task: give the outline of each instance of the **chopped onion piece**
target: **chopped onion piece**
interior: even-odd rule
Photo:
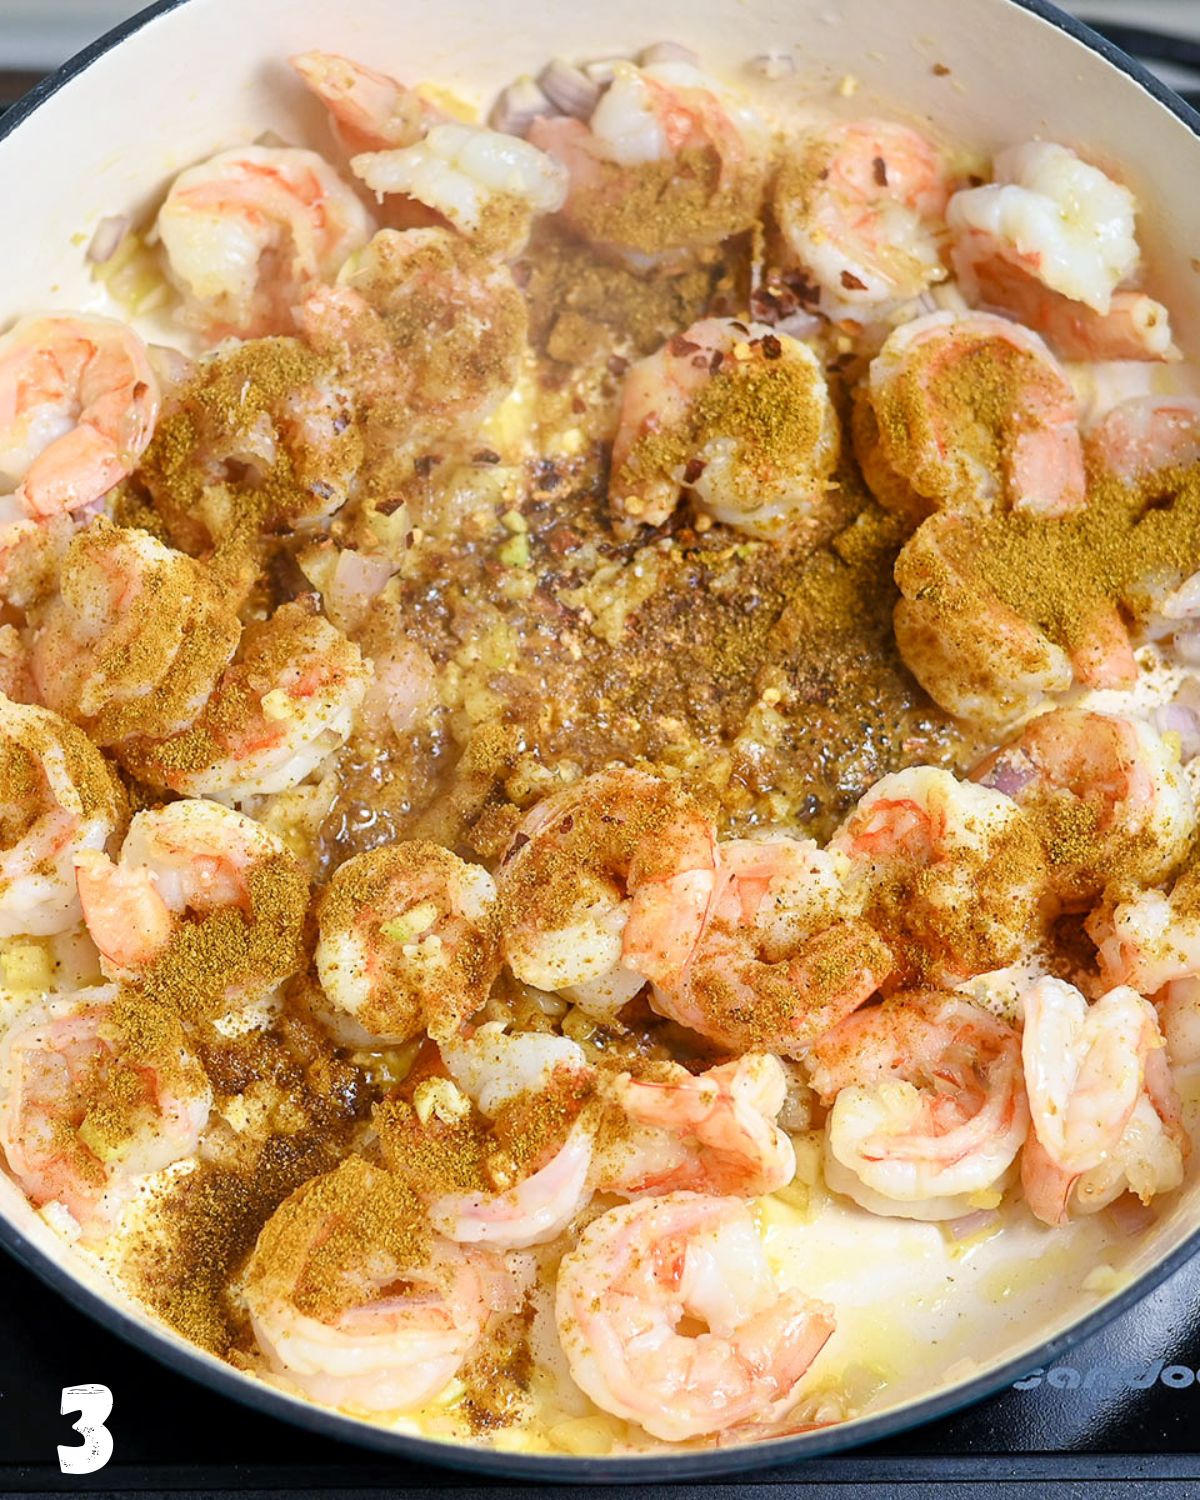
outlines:
[[[517,80],[501,93],[489,116],[489,123],[493,130],[522,137],[536,118],[560,113],[532,77],[526,76]]]
[[[753,58],[749,65],[750,69],[768,81],[777,81],[793,74],[795,70],[795,61],[791,54],[781,51],[771,51]]]
[[[638,57],[639,66],[647,67],[655,64],[680,62],[695,66],[699,65],[699,56],[695,51],[674,41],[664,40],[652,44],[642,50]]]
[[[979,1210],[946,1222],[944,1226],[954,1239],[959,1240],[969,1238],[992,1224],[999,1216],[997,1209]]]
[[[98,223],[86,253],[86,260],[93,265],[105,264],[115,255],[131,225],[128,215],[112,215],[103,219]]]
[[[1157,1220],[1157,1211],[1152,1205],[1144,1204],[1133,1192],[1126,1192],[1116,1199],[1106,1211],[1106,1216],[1117,1232],[1123,1235],[1131,1235],[1142,1232]]]
[[[560,58],[554,58],[539,76],[538,82],[542,90],[559,110],[566,114],[582,120],[589,120],[601,95],[601,87],[577,67]]]

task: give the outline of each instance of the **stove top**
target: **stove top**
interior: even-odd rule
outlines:
[[[251,1412],[167,1370],[98,1327],[8,1259],[0,1257],[0,1495],[57,1493],[204,1495],[227,1491],[349,1495],[385,1489],[402,1496],[472,1497],[504,1489],[530,1491],[527,1482],[481,1481],[338,1444]],[[1106,1496],[1197,1494],[1200,1480],[1200,1267],[1197,1257],[1132,1310],[1052,1365],[1035,1371],[985,1403],[897,1438],[854,1452],[760,1473],[693,1484],[693,1492],[707,1497],[835,1492],[840,1500],[856,1495],[923,1497],[970,1486],[980,1498],[1028,1490],[1105,1500]],[[63,1387],[103,1383],[112,1393],[113,1456],[107,1467],[85,1478],[60,1474],[56,1446],[77,1444],[70,1418],[59,1415]],[[567,1487],[546,1487],[545,1494],[568,1494]],[[651,1500],[655,1489],[643,1485],[638,1492]]]

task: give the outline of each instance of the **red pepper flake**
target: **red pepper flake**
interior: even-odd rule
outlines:
[[[501,460],[500,454],[490,449],[482,449],[473,454],[473,461],[477,464],[483,464],[490,465],[499,464]]]
[[[375,507],[376,513],[386,517],[392,515],[405,503],[403,497],[390,497],[378,502]]]
[[[787,287],[793,294],[801,306],[817,306],[820,301],[820,288],[814,283],[810,281],[801,273],[792,273],[785,279]]]
[[[885,159],[877,155],[873,160],[873,169],[875,182],[878,186],[885,187],[888,185],[888,179]]]
[[[701,345],[689,340],[682,335],[676,334],[669,339],[667,347],[672,356],[681,357],[697,353],[701,350]]]
[[[696,457],[692,457],[686,463],[683,474],[684,484],[693,485],[704,473],[706,466],[706,462]]]
[[[731,326],[736,329],[744,335],[749,335],[749,329],[746,324],[738,320],[731,320]]]
[[[842,286],[848,290],[866,290],[866,283],[849,271],[843,270],[840,278]]]
[[[709,366],[710,372],[715,374],[720,368],[724,361],[724,353],[718,350],[713,353]]]
[[[615,376],[621,376],[625,374],[629,367],[629,361],[625,358],[619,355],[614,354],[608,358],[607,365],[609,372]]]
[[[562,818],[559,825],[560,831],[564,833],[569,833],[574,827],[574,815],[569,813]]]
[[[440,455],[422,455],[415,460],[414,469],[417,475],[423,478],[428,477],[431,472],[441,461]]]
[[[935,76],[942,77],[948,76],[952,70],[948,66],[939,62],[932,65],[932,72]]]
[[[778,360],[782,354],[782,345],[780,340],[775,334],[766,334],[761,341],[761,349],[764,358],[768,360]]]
[[[571,406],[573,414],[582,414],[586,412],[587,408],[585,401],[580,397],[577,396],[572,399]]]

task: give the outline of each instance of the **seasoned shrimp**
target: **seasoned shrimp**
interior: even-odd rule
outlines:
[[[170,275],[184,296],[183,316],[212,336],[251,336],[290,330],[294,308],[315,284],[332,279],[348,256],[368,242],[374,224],[355,193],[318,153],[294,148],[247,146],[225,151],[181,173],[173,182],[155,223]]]
[[[374,1116],[385,1160],[394,1171],[412,1174],[414,1186],[427,1202],[430,1221],[439,1232],[458,1242],[511,1250],[546,1243],[558,1237],[590,1200],[593,1128],[587,1105],[595,1087],[580,1046],[566,1038],[538,1033],[508,1034],[498,1023],[486,1023],[471,1036],[442,1043],[441,1055],[451,1079],[427,1078],[415,1085],[413,1109],[398,1101],[387,1102]]]
[[[180,1021],[166,1009],[118,994],[117,986],[101,986],[42,1002],[25,1011],[0,1042],[0,1147],[11,1173],[36,1207],[57,1201],[70,1212],[88,1239],[100,1239],[109,1231],[140,1179],[194,1153],[208,1118],[212,1095],[204,1071],[187,1048]]]
[[[804,272],[820,291],[819,309],[831,318],[873,322],[947,276],[940,253],[946,234],[944,215],[951,188],[949,173],[938,149],[919,132],[895,122],[869,119],[825,125],[806,134],[789,150],[776,180],[772,202],[787,264]]]
[[[370,1413],[409,1411],[423,1406],[444,1388],[482,1338],[492,1311],[514,1311],[514,1290],[501,1262],[481,1251],[467,1251],[429,1234],[418,1201],[399,1179],[351,1156],[334,1171],[311,1179],[286,1199],[261,1232],[246,1273],[246,1295],[254,1333],[271,1369],[315,1402]]]
[[[1140,720],[1061,707],[1034,718],[1012,739],[984,759],[972,772],[972,779],[1012,797],[1042,840],[1058,900],[1066,910],[1083,910],[1093,906],[1108,884],[1153,885],[1166,878],[1183,859],[1195,825],[1195,807],[1176,752],[1150,725]]]
[[[363,461],[364,439],[356,419],[355,398],[349,374],[296,338],[273,337],[226,344],[201,360],[171,394],[156,441],[148,451],[135,479],[149,494],[173,544],[195,555],[208,553],[227,540],[243,544],[257,533],[303,530],[339,511],[351,492]]]
[[[1154,995],[1165,985],[1200,975],[1200,861],[1193,856],[1167,893],[1154,888],[1126,894],[1118,890],[1113,900],[1094,911],[1085,926],[1097,946],[1101,977],[1105,986],[1130,985],[1143,995]]]
[[[453,1036],[484,1003],[500,965],[495,883],[485,869],[467,863],[439,845],[414,840],[393,844],[355,856],[338,867],[320,902],[316,967],[329,1007],[328,1022],[338,1039],[356,1046],[372,1042],[397,1045],[425,1031],[439,1041]]]
[[[17,703],[0,695],[0,939],[22,934],[45,936],[70,930],[82,918],[75,882],[74,860],[83,851],[104,851],[121,835],[127,816],[126,798],[119,782],[99,751],[80,731],[47,709]]]
[[[1071,1208],[1089,1213],[1104,1207],[1128,1187],[1146,1201],[1158,1192],[1170,1191],[1182,1181],[1183,1139],[1177,1101],[1154,1008],[1130,987],[1113,988],[1089,1006],[1077,989],[1050,977],[1039,980],[1023,997],[1024,1025],[1022,1048],[1033,1130],[1022,1161],[1022,1181],[1031,1211],[1049,1225],[1065,1223]]]
[[[628,925],[647,904],[661,899],[688,911],[703,910],[707,903],[716,838],[709,818],[676,786],[638,771],[615,769],[598,772],[535,805],[512,840],[498,873],[504,957],[512,972],[527,984],[587,1001],[595,986],[616,987],[628,1000],[645,984],[639,965],[623,952]]]
[[[40,699],[84,728],[95,743],[109,747],[137,735],[167,735],[183,730],[201,713],[235,650],[241,633],[240,621],[211,572],[199,563],[162,545],[147,533],[118,527],[100,518],[73,539],[61,567],[58,595],[35,614],[30,668]]]
[[[894,574],[902,595],[894,612],[895,639],[903,661],[939,706],[970,723],[1001,728],[1037,708],[1045,698],[1064,694],[1074,683],[1095,687],[1130,687],[1137,680],[1138,669],[1128,631],[1115,605],[1098,602],[1094,612],[1075,626],[1066,644],[1052,638],[1039,622],[1004,600],[988,568],[985,545],[969,518],[949,513],[930,517],[918,529],[897,557]]]
[[[724,1196],[757,1197],[787,1185],[795,1175],[796,1159],[792,1143],[775,1122],[785,1102],[787,1080],[782,1064],[770,1053],[750,1053],[694,1076],[679,1064],[665,1063],[641,1076],[619,1073],[609,1081],[605,1095],[616,1113],[619,1127],[601,1148],[596,1170],[598,1190],[634,1198],[688,1189]]]
[[[808,841],[782,836],[719,843],[714,871],[691,881],[692,904],[678,899],[679,881],[660,881],[640,894],[625,932],[625,963],[652,981],[654,1008],[722,1045],[741,1051],[764,1047],[791,1057],[803,1052],[814,1039],[863,1002],[886,980],[894,965],[887,947],[860,917],[861,907],[845,887],[846,862]]]
[[[946,216],[953,237],[952,264],[969,300],[1007,311],[1041,332],[1064,359],[1166,359],[1173,354],[1168,310],[1143,294],[1119,288],[1137,270],[1141,255],[1134,235],[1136,204],[1132,194],[1063,145],[1030,141],[996,154],[993,183],[954,194]]]
[[[0,524],[27,517],[43,519],[91,505],[104,496],[132,471],[154,432],[160,403],[159,385],[140,337],[123,323],[107,318],[75,314],[24,318],[0,338],[0,485],[12,496],[0,503]]]
[[[576,118],[538,117],[530,127],[527,139],[565,165],[571,183],[562,216],[573,231],[600,251],[638,271],[669,270],[690,264],[698,253],[752,227],[758,215],[768,169],[769,145],[766,130],[756,114],[696,68],[684,62],[663,62],[640,68],[622,61],[586,124]]]
[[[853,1014],[815,1043],[808,1057],[810,1082],[824,1104],[832,1105],[826,1127],[826,1182],[873,1213],[932,1220],[954,1218],[970,1211],[972,1195],[996,1189],[1024,1144],[1030,1119],[1022,1078],[1020,1036],[1011,1026],[960,996],[928,990],[898,995]]]
[[[893,331],[870,366],[866,389],[872,424],[856,429],[869,481],[886,470],[884,482],[874,484],[880,502],[897,509],[897,490],[906,498],[901,508],[919,515],[942,509],[981,513],[1004,506],[1041,515],[1059,515],[1081,507],[1086,499],[1082,448],[1075,395],[1067,378],[1039,337],[1015,323],[989,314],[946,312],[919,317]],[[875,440],[864,448],[863,437]]]
[[[99,851],[76,855],[76,871],[84,918],[108,977],[141,979],[177,998],[190,1011],[198,1012],[265,994],[297,969],[309,886],[298,863],[274,834],[238,812],[206,800],[185,800],[135,814],[116,863]]]
[[[407,147],[416,143],[430,126],[442,118],[441,113],[414,91],[395,80],[346,57],[321,51],[311,51],[291,57],[290,64],[313,93],[328,108],[335,137],[347,151],[356,152]]]
[[[366,690],[367,672],[359,649],[317,613],[312,597],[282,605],[268,620],[246,627],[235,659],[192,724],[170,737],[129,739],[117,748],[123,763],[145,782],[189,796],[217,796],[236,802],[254,795],[277,793],[298,785],[348,739]]]
[[[575,1381],[602,1409],[638,1424],[659,1439],[676,1442],[782,1417],[798,1400],[797,1385],[834,1331],[833,1308],[776,1284],[750,1211],[741,1201],[681,1192],[612,1209],[591,1223],[560,1265],[556,1309],[557,1329]],[[685,1318],[701,1321],[706,1330],[692,1335],[678,1329]]]
[[[892,983],[951,987],[972,976],[998,969],[1020,957],[1044,929],[1049,912],[1050,882],[1048,866],[1036,833],[1014,802],[994,789],[960,781],[944,770],[922,765],[882,777],[861,799],[830,841],[829,851],[850,861],[847,885],[861,903],[865,918],[886,942],[896,962]]]
[[[708,317],[670,339],[659,351],[634,365],[625,378],[618,429],[613,446],[611,501],[617,513],[644,524],[659,525],[670,515],[685,487],[694,495],[698,505],[717,520],[752,534],[772,536],[813,513],[832,486],[840,445],[839,425],[820,362],[809,346],[760,324]]]
[[[397,149],[365,153],[354,157],[351,170],[378,196],[402,194],[435,211],[484,251],[512,259],[525,247],[534,217],[558,211],[567,198],[567,169],[550,155],[518,137],[472,125],[447,123],[432,125],[420,141]]]
[[[525,303],[507,266],[488,260],[463,238],[447,229],[382,230],[342,268],[336,287],[317,290],[299,310],[300,323],[318,351],[338,361],[362,403],[380,447],[410,446],[424,435],[442,442],[454,427],[479,422],[510,392],[517,380],[526,346],[527,318]]]

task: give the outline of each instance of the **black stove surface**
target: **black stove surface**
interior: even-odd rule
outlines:
[[[338,1444],[253,1413],[162,1367],[92,1323],[4,1256],[0,1256],[0,1494],[46,1493],[211,1495],[223,1492],[342,1495],[378,1491],[461,1500],[497,1490],[536,1492],[528,1481],[485,1481]],[[670,1488],[672,1497],[686,1488],[705,1497],[830,1492],[838,1496],[920,1496],[967,1489],[982,1500],[1012,1492],[1072,1495],[1097,1500],[1130,1495],[1200,1494],[1200,1256],[1126,1314],[1049,1368],[1037,1371],[983,1404],[868,1449],[776,1470]],[[69,1418],[59,1415],[63,1387],[92,1383],[107,1385],[113,1394],[111,1463],[87,1477],[60,1474],[56,1447],[78,1443]],[[669,1487],[640,1485],[635,1491],[601,1487],[591,1493],[650,1497]],[[546,1487],[545,1494],[567,1494],[568,1487]]]

